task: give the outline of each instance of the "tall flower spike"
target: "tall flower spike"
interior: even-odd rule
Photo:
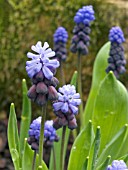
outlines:
[[[89,6],[85,6],[80,9],[79,9],[74,18],[74,20],[76,24],[76,25],[73,30],[74,35],[72,39],[71,51],[74,53],[79,52],[83,55],[87,55],[88,53],[88,48],[90,40],[90,39],[89,35],[91,31],[90,26],[90,22],[94,20],[95,19],[93,7],[90,4]]]
[[[78,112],[78,106],[80,105],[81,101],[79,93],[76,93],[75,87],[76,86],[68,84],[70,85],[65,85],[57,90],[59,91],[58,94],[59,97],[57,101],[53,103],[54,113],[55,113],[57,117],[54,122],[53,126],[57,129],[63,126],[69,125],[67,126],[71,129],[73,129],[77,127],[77,125],[76,121],[75,116]]]
[[[117,27],[112,27],[109,33],[109,39],[111,43],[111,45],[109,55],[108,62],[109,64],[106,70],[107,74],[109,71],[113,71],[116,77],[118,78],[120,74],[122,74],[126,71],[125,69],[126,61],[124,57],[124,49],[122,45],[122,44],[125,40],[124,35],[121,29],[119,28],[121,27],[115,26]]]
[[[33,150],[38,150],[39,146],[40,131],[41,123],[41,117],[36,118],[38,119],[33,120],[33,121],[30,126],[29,133],[28,131],[29,135],[28,142],[31,146]],[[51,120],[52,121],[47,121],[45,122],[44,131],[44,143],[49,146],[52,146],[54,141],[57,142],[59,139],[59,137],[57,136],[55,128],[53,126],[53,121]]]
[[[127,170],[128,168],[124,161],[123,160],[119,160],[118,162],[118,160],[114,160],[112,163],[112,165],[109,165],[107,168],[107,170]]]
[[[61,60],[65,60],[66,58],[66,54],[67,52],[66,47],[66,43],[68,38],[68,34],[65,28],[63,27],[58,27],[53,36],[54,38],[54,50],[56,54],[55,57],[60,61]]]
[[[53,76],[53,72],[52,70],[57,68],[58,66],[59,68],[59,62],[57,60],[49,59],[54,56],[55,56],[55,52],[50,48],[48,48],[49,46],[47,42],[45,42],[43,47],[42,48],[42,44],[39,40],[35,46],[34,45],[30,48],[36,53],[38,54],[34,54],[30,52],[27,53],[27,57],[32,59],[31,61],[27,61],[26,64],[26,70],[28,74],[29,77],[31,78],[35,77],[33,76],[35,75],[41,71],[42,71],[42,72],[47,79],[50,80]]]

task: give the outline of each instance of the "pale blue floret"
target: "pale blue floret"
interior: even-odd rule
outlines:
[[[119,160],[118,162],[118,160],[114,160],[112,163],[112,165],[109,165],[107,168],[107,170],[128,170],[128,168],[124,161],[123,160]]]
[[[119,26],[114,26],[116,27],[112,27],[109,33],[109,39],[111,42],[115,42],[119,44],[123,43],[125,40],[123,32]]]
[[[59,62],[55,59],[49,59],[54,56],[55,56],[55,52],[50,48],[48,48],[49,46],[47,42],[45,42],[43,47],[42,48],[42,44],[39,40],[36,45],[31,47],[32,50],[38,54],[34,54],[30,52],[27,53],[27,57],[32,59],[31,61],[27,61],[26,64],[26,70],[28,74],[29,77],[31,78],[41,70],[42,70],[43,73],[46,78],[50,80],[53,76],[52,68],[55,69],[58,67],[59,67]]]
[[[55,43],[60,42],[66,43],[68,38],[68,34],[65,28],[63,27],[58,27],[56,31],[55,32],[54,37],[54,41]]]
[[[75,23],[80,24],[78,23],[82,23],[86,25],[90,25],[88,24],[95,19],[94,12],[92,5],[88,5],[90,6],[84,6],[80,9],[79,9],[74,18]]]
[[[66,114],[69,110],[70,109],[73,114],[77,114],[78,112],[78,106],[80,105],[81,101],[79,93],[76,93],[75,87],[76,86],[72,85],[68,84],[70,85],[65,85],[57,90],[59,91],[58,94],[59,97],[57,102],[53,104],[54,111],[58,111],[60,110],[64,113]]]

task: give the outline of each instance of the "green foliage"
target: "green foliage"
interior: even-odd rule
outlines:
[[[80,169],[81,170],[85,161],[85,158],[88,156],[91,144],[92,144],[94,138],[94,134],[92,126],[92,122],[90,120],[88,124],[83,130],[82,130],[76,139],[72,147],[72,148],[71,152],[68,166],[68,170],[76,170]]]
[[[21,121],[20,130],[20,151],[21,155],[24,149],[24,139],[28,137],[28,132],[31,120],[31,103],[27,96],[27,91],[28,91],[26,83],[26,81],[24,78],[22,81],[23,100],[22,109]]]
[[[85,126],[89,120],[90,119],[92,119],[92,116],[94,108],[95,101],[98,91],[100,83],[104,78],[106,75],[105,69],[106,69],[108,64],[107,61],[108,56],[109,58],[110,42],[109,42],[105,44],[100,50],[97,55],[94,63],[93,74],[92,84],[90,92],[86,105],[84,113],[84,120]]]
[[[8,142],[10,151],[12,158],[14,164],[15,170],[19,170],[20,166],[20,161],[19,146],[19,139],[18,132],[17,121],[15,111],[14,104],[12,103],[10,107],[10,113],[8,125]]]

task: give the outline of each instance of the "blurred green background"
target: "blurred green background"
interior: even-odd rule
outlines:
[[[93,5],[95,12],[96,20],[92,23],[91,28],[91,42],[89,48],[90,52],[88,56],[83,56],[83,65],[82,76],[84,99],[85,103],[90,89],[92,76],[92,72],[94,60],[98,51],[103,44],[108,41],[108,36],[109,30],[112,26],[119,25],[124,32],[126,40],[124,44],[125,48],[125,53],[126,59],[128,56],[128,0],[118,0],[114,1],[110,0],[0,0],[0,119],[8,116],[10,103],[14,101],[18,117],[20,117],[21,111],[22,98],[21,83],[24,77],[27,81],[28,87],[30,87],[31,83],[26,73],[25,66],[27,59],[26,53],[30,50],[31,45],[35,44],[39,40],[43,42],[47,41],[50,45],[51,48],[53,48],[53,34],[58,26],[62,26],[66,28],[69,34],[68,44],[67,42],[68,56],[64,68],[65,68],[66,82],[70,82],[71,77],[73,73],[76,68],[77,57],[69,51],[72,35],[73,37],[72,31],[75,24],[73,21],[73,18],[78,9],[85,5]],[[127,87],[128,85],[128,70],[120,79]],[[33,104],[33,113],[38,114],[40,108]],[[57,74],[59,80],[59,71]]]

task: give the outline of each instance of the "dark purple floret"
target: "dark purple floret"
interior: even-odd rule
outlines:
[[[124,161],[123,160],[119,160],[118,162],[118,160],[114,160],[112,163],[112,165],[109,165],[107,168],[107,170],[127,170],[128,168]]]
[[[57,118],[55,120],[53,125],[55,128],[56,129],[60,128],[60,127],[68,125],[68,128],[72,129],[72,130],[77,127],[77,125],[75,115],[78,114],[78,106],[80,105],[81,101],[79,93],[76,93],[75,87],[76,86],[68,84],[70,85],[65,85],[57,90],[59,91],[58,94],[59,97],[57,101],[53,103],[54,113],[56,114]]]
[[[56,58],[60,61],[62,60],[63,61],[65,60],[67,56],[66,43],[68,38],[68,34],[65,28],[63,27],[58,27],[58,28],[55,32],[53,38],[54,36],[54,50],[56,54],[55,55]]]
[[[41,121],[41,117],[36,118],[38,119],[33,120],[33,121],[30,126],[29,133],[28,143],[30,144],[32,149],[34,150],[38,150],[39,145],[40,131]],[[57,142],[59,139],[59,137],[57,136],[55,128],[53,126],[53,121],[51,120],[52,121],[47,121],[45,122],[44,133],[44,143],[48,145],[48,146],[52,146],[54,141]]]
[[[126,61],[124,55],[124,49],[122,45],[122,42],[124,42],[124,36],[122,30],[118,27],[114,27],[110,30],[109,37],[110,42],[111,40],[111,45],[109,55],[108,62],[109,64],[106,70],[107,74],[109,71],[113,71],[116,77],[119,78],[119,75],[124,73],[126,71],[125,69]]]
[[[70,48],[73,53],[77,53],[77,52],[81,54],[82,55],[87,55],[88,53],[88,47],[90,43],[90,37],[89,35],[91,31],[90,26],[90,22],[94,20],[95,19],[94,15],[94,11],[91,5],[89,6],[84,6],[83,8],[79,9],[74,18],[75,23],[76,21],[76,26],[74,27],[73,32],[74,35],[72,39],[71,46]]]

